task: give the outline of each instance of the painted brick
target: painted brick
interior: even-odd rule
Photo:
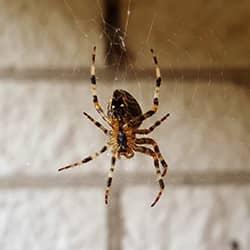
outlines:
[[[84,5],[81,0],[62,1],[58,0],[54,1],[43,1],[35,2],[31,0],[11,1],[3,0],[0,4],[0,18],[1,28],[0,51],[1,55],[0,62],[0,67],[5,68],[27,68],[36,67],[40,68],[57,67],[69,67],[83,65],[89,65],[89,56],[92,50],[93,45],[97,45],[99,52],[103,49],[103,40],[100,27],[101,23],[100,8],[101,2],[84,1]]]
[[[202,67],[249,66],[250,62],[249,56],[250,50],[249,45],[250,33],[248,28],[248,24],[250,20],[250,6],[249,1],[236,2],[233,0],[222,0],[205,2],[201,0],[183,1],[168,0],[166,1],[159,0],[154,2],[148,1],[122,1],[123,6],[122,10],[124,23],[124,27],[128,20],[126,41],[130,52],[135,54],[136,62],[139,67],[151,65],[147,58],[147,54],[150,48],[155,48],[159,55],[161,64],[169,68],[184,67],[198,68]],[[128,8],[130,2],[129,14],[128,16]]]
[[[106,222],[104,206],[96,206],[100,199],[103,201],[102,193],[98,189],[84,190],[69,188],[70,189],[34,190],[9,190],[1,191],[0,200],[0,248],[3,250],[13,250],[32,249],[36,250],[57,249],[63,250],[74,249],[74,250],[81,249],[91,249],[100,250],[106,249],[106,229],[105,231]]]
[[[181,187],[168,187],[166,194],[162,198],[157,206],[153,208],[148,207],[153,199],[155,194],[150,188],[139,187],[129,188],[125,193],[122,200],[123,208],[123,219],[125,224],[124,228],[123,249],[136,250],[142,249],[149,250],[167,249],[172,250],[193,249],[191,250],[231,249],[230,245],[233,240],[237,240],[242,250],[249,248],[250,240],[250,229],[249,225],[250,221],[250,188],[232,186],[187,188],[183,186]]]
[[[35,82],[22,82],[6,81],[0,85],[0,96],[2,104],[0,108],[0,127],[5,132],[0,134],[1,148],[0,166],[2,175],[14,173],[45,174],[57,174],[57,168],[69,163],[77,161],[101,148],[107,141],[107,137],[87,120],[81,113],[86,110],[95,118],[101,121],[93,106],[88,82],[76,83],[72,85],[65,82],[56,82],[50,83],[45,81]],[[173,81],[162,85],[159,113],[144,123],[145,128],[168,112],[172,115],[164,123],[150,135],[158,142],[162,152],[170,166],[171,171],[216,170],[247,170],[249,166],[249,130],[250,126],[249,109],[249,89],[227,82],[200,83],[192,82],[186,83]],[[150,109],[152,103],[153,83],[147,79],[144,83],[136,82],[107,83],[101,79],[99,86],[100,100],[105,108],[113,88],[125,88],[134,95],[142,105],[144,110]],[[146,156],[138,154],[134,159],[118,162],[119,167],[129,171],[154,171],[152,160]],[[72,171],[76,173],[87,173],[88,171],[107,172],[110,164],[110,154],[104,155],[80,169]]]
[[[86,111],[97,117],[96,112],[93,107],[89,85],[84,83],[71,86],[70,84],[60,83],[47,84],[46,82],[28,82],[17,84],[11,81],[1,85],[0,92],[2,104],[0,113],[1,119],[1,129],[4,129],[5,133],[1,133],[1,141],[6,142],[1,147],[1,153],[6,156],[1,158],[1,174],[9,174],[15,172],[19,172],[31,174],[57,174],[58,168],[73,162],[78,161],[96,151],[101,149],[105,142],[105,135],[94,126],[83,116],[82,112]],[[93,163],[89,163],[84,172],[103,169],[102,159],[98,159]],[[80,169],[75,172],[84,171]]]

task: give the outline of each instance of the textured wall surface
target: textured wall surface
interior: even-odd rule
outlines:
[[[0,250],[47,249],[145,250],[230,250],[232,241],[237,241],[241,250],[248,250],[250,243],[250,155],[250,126],[249,107],[250,103],[249,47],[246,43],[249,33],[246,24],[250,7],[245,0],[240,7],[229,0],[227,8],[220,9],[224,1],[206,3],[200,1],[181,8],[171,1],[155,1],[154,13],[149,5],[133,1],[122,1],[125,14],[129,3],[131,12],[126,43],[132,56],[139,65],[128,64],[124,72],[119,72],[119,65],[112,72],[111,67],[99,65],[105,63],[104,42],[108,35],[103,33],[103,2],[61,1],[35,3],[29,0],[0,2],[1,35],[0,40],[0,174]],[[149,207],[159,189],[151,157],[138,154],[130,160],[121,159],[117,164],[113,180],[109,207],[104,205],[104,193],[110,161],[110,152],[80,168],[58,173],[57,169],[91,154],[100,149],[107,141],[107,137],[84,117],[82,112],[86,111],[96,119],[102,121],[95,110],[92,102],[88,72],[93,44],[97,45],[97,69],[98,91],[101,103],[105,108],[113,90],[119,88],[125,89],[134,95],[145,111],[151,107],[155,79],[151,56],[147,48],[152,45],[157,48],[164,81],[161,88],[159,112],[142,125],[146,128],[169,112],[171,116],[149,136],[158,142],[162,153],[169,165],[165,193],[155,208]],[[213,13],[220,11],[222,17],[212,19]],[[235,71],[226,66],[243,67]],[[192,71],[178,70],[183,67],[190,67]],[[205,43],[206,38],[212,38],[211,43]],[[229,40],[232,29],[236,34]],[[210,32],[206,33],[201,27],[207,28]],[[139,26],[146,36],[138,31]],[[190,56],[182,52],[188,51]]]
[[[141,201],[141,197],[145,198],[149,201],[152,197],[153,193],[151,189],[147,188],[131,188],[126,191],[123,199],[125,227],[125,236],[123,240],[124,249],[148,249],[152,250],[161,249],[191,249],[195,250],[218,249],[229,249],[229,242],[236,238],[241,242],[242,249],[248,249],[250,230],[248,226],[250,213],[250,188],[235,188],[235,186],[215,187],[184,187],[169,187],[164,201],[154,210],[148,210],[148,206]],[[133,213],[131,213],[131,203],[133,207]],[[231,197],[235,197],[233,201]]]
[[[11,190],[1,191],[1,199],[0,197],[1,210],[0,219],[1,223],[0,232],[1,236],[0,244],[0,248],[8,250],[31,249],[102,249],[106,244],[106,238],[104,233],[106,224],[105,213],[105,206],[100,206],[96,207],[97,201],[102,202],[102,197],[99,189],[93,189],[83,193],[79,188],[62,189],[55,188],[50,190],[38,189],[31,189]],[[86,231],[86,224],[88,229]]]
[[[0,63],[1,67],[6,68],[27,68],[38,67],[42,68],[53,67],[73,67],[82,64],[88,64],[89,60],[86,56],[94,44],[99,45],[101,51],[101,45],[102,41],[101,30],[97,25],[100,21],[100,10],[97,2],[87,1],[84,6],[81,1],[77,0],[63,1],[58,0],[54,1],[43,1],[35,2],[30,0],[14,1],[9,1],[5,0],[0,2],[0,17],[1,29],[0,50],[1,54]]]
[[[182,85],[181,90],[173,83],[163,84],[161,95],[161,104],[159,114],[149,122],[145,122],[145,127],[167,112],[171,112],[171,117],[151,136],[156,139],[169,164],[168,182],[166,193],[156,208],[150,209],[149,205],[158,189],[152,160],[148,156],[137,155],[130,161],[118,161],[114,181],[113,191],[124,189],[126,193],[120,192],[118,199],[122,199],[121,205],[124,228],[122,240],[124,249],[183,249],[184,245],[191,249],[212,249],[215,245],[225,250],[231,239],[237,238],[246,249],[249,244],[250,202],[250,191],[238,180],[240,187],[233,183],[215,187],[225,180],[228,172],[249,171],[249,117],[246,112],[249,101],[249,92],[229,83],[209,85],[201,83],[195,93],[195,84],[189,82]],[[85,166],[58,174],[57,168],[82,158],[100,149],[106,141],[106,136],[82,116],[82,110],[87,111],[98,119],[89,95],[89,82],[64,83],[40,81],[35,83],[6,81],[1,83],[0,94],[3,105],[1,105],[1,142],[1,185],[3,189],[1,197],[1,239],[2,249],[13,249],[8,243],[17,233],[19,237],[14,249],[32,248],[43,249],[67,249],[71,246],[75,249],[89,249],[90,244],[95,249],[103,249],[107,237],[106,210],[103,199],[103,192],[110,163],[110,154],[106,154]],[[120,83],[119,87],[125,88],[138,97],[145,109],[150,107],[152,88],[149,81],[142,84]],[[118,86],[103,82],[99,84],[103,104],[113,88]],[[193,175],[193,186],[179,186],[178,175],[183,176],[185,181],[185,173]],[[206,175],[212,175],[212,187],[206,186]],[[111,205],[118,196],[111,194]],[[216,173],[220,173],[223,178],[216,181]],[[122,222],[112,214],[118,225]],[[228,99],[234,98],[234,102],[224,102]],[[14,231],[13,224],[20,225]],[[25,239],[26,234],[30,235],[29,239]],[[29,227],[34,228],[30,234]],[[143,86],[150,92],[144,91]],[[220,98],[223,94],[228,96]]]
[[[86,111],[98,119],[98,115],[93,107],[90,89],[90,83],[86,81],[76,82],[72,85],[68,82],[53,81],[53,83],[42,81],[33,82],[21,81],[17,84],[9,79],[1,84],[0,95],[3,103],[0,110],[2,126],[6,127],[5,133],[1,133],[1,141],[6,141],[0,146],[4,154],[1,159],[2,166],[0,175],[7,174],[14,174],[19,172],[33,174],[54,174],[57,166],[73,159],[78,160],[85,155],[101,148],[107,141],[106,136],[94,126],[81,113]],[[197,83],[193,82],[178,83],[165,80],[162,86],[159,113],[144,123],[143,127],[147,128],[169,111],[170,117],[150,135],[157,140],[170,165],[174,166],[170,171],[187,171],[240,170],[244,169],[249,158],[249,139],[250,118],[248,112],[250,94],[249,90],[228,82],[214,82],[209,84],[201,81]],[[103,81],[104,75],[99,84],[100,100],[105,108],[109,97],[115,88],[122,88],[127,90],[137,98],[145,111],[151,107],[153,91],[154,79],[145,81],[141,83],[133,82],[121,82],[113,84]],[[152,165],[151,159],[140,155],[135,159],[141,160],[148,165]],[[139,171],[153,171],[153,167],[135,167]],[[101,171],[102,160],[98,159],[93,165],[101,165],[94,170]]]
[[[144,49],[153,47],[158,49],[163,57],[162,62],[170,67],[218,67],[225,66],[229,67],[240,66],[250,66],[250,61],[249,56],[250,50],[249,46],[250,32],[248,25],[250,18],[250,9],[249,2],[246,0],[239,2],[232,0],[225,0],[211,1],[207,2],[202,0],[183,1],[167,0],[169,1],[156,0],[152,6],[151,1],[132,1],[129,8],[128,1],[124,0],[123,5],[124,20],[127,20],[127,9],[130,9],[128,36],[127,40],[130,48],[133,52],[141,55],[136,58],[138,66],[149,65],[143,56]]]

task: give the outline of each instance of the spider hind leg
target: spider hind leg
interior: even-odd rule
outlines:
[[[160,175],[163,177],[167,174],[168,166],[160,151],[158,144],[152,139],[150,138],[137,138],[136,141],[137,144],[145,144],[152,145],[155,153],[156,153],[159,160],[163,168],[163,173]]]
[[[142,146],[137,146],[133,149],[137,152],[139,152],[148,155],[152,157],[154,161],[154,165],[156,170],[157,179],[160,187],[160,190],[157,195],[155,199],[151,204],[151,207],[155,206],[155,205],[159,200],[162,194],[165,187],[163,179],[159,166],[159,160],[156,153],[152,150],[149,148]]]

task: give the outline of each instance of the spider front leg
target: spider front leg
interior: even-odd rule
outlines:
[[[79,162],[74,163],[58,169],[58,171],[60,171],[71,168],[76,167],[78,167],[83,164],[95,159],[97,157],[101,154],[105,152],[107,150],[107,146],[105,145],[101,150],[97,152],[92,155],[85,158]]]
[[[153,146],[154,151],[157,155],[157,157],[158,157],[163,168],[163,172],[161,176],[163,177],[167,174],[168,166],[159,149],[159,146],[158,145],[153,139],[149,138],[136,138],[135,143],[138,144],[148,144]]]
[[[112,183],[113,173],[115,168],[115,164],[117,157],[117,155],[113,155],[111,159],[111,165],[108,176],[107,184],[105,194],[105,204],[108,204],[108,200],[110,189]]]
[[[136,129],[135,132],[137,134],[148,134],[152,132],[156,127],[160,126],[163,121],[167,119],[166,118],[170,115],[169,113],[167,114],[159,120],[155,122],[152,126],[147,129]]]
[[[105,120],[111,127],[111,123],[107,116],[105,114],[102,107],[101,106],[98,100],[96,88],[96,83],[95,68],[95,64],[96,50],[96,46],[94,46],[92,56],[92,63],[90,72],[91,74],[91,89],[93,98],[93,102],[95,107],[97,111],[101,116],[103,120]]]
[[[154,165],[156,170],[157,179],[159,183],[160,189],[160,190],[157,195],[155,199],[151,205],[152,208],[159,200],[163,192],[165,186],[164,183],[161,172],[159,166],[159,161],[157,157],[157,154],[149,148],[142,146],[135,146],[134,149],[136,152],[140,152],[144,154],[148,155],[152,157],[154,161]]]
[[[151,109],[140,116],[134,120],[133,120],[129,123],[132,124],[138,122],[142,122],[146,119],[150,117],[157,112],[159,104],[159,95],[160,87],[162,79],[161,77],[160,68],[158,64],[158,61],[153,49],[149,50],[151,51],[153,58],[153,59],[155,66],[155,70],[156,78],[154,94],[153,99],[153,105]]]
[[[153,106],[151,110],[151,113],[149,113],[150,111],[147,112],[143,115],[148,117],[145,118],[145,119],[150,116],[157,112],[159,104],[159,92],[162,78],[161,80],[161,78],[160,67],[159,69],[158,61],[153,49],[151,49],[152,57],[153,55],[153,60],[155,65],[156,77],[156,83],[154,93],[153,102]]]

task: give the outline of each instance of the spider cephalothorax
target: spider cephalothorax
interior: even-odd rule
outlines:
[[[92,54],[91,77],[91,85],[93,100],[96,109],[103,119],[111,128],[110,130],[106,129],[102,124],[95,120],[84,111],[84,115],[105,133],[108,137],[108,141],[106,145],[102,147],[100,151],[90,156],[83,159],[82,161],[74,163],[59,169],[59,171],[78,166],[96,158],[99,155],[104,152],[109,148],[112,152],[111,165],[107,182],[107,186],[105,194],[105,203],[108,204],[108,196],[112,181],[112,177],[115,167],[116,160],[123,156],[127,158],[132,158],[135,152],[139,152],[150,156],[153,158],[158,182],[160,187],[160,191],[151,205],[154,206],[160,198],[164,188],[164,183],[163,178],[167,172],[167,164],[160,152],[158,145],[154,140],[148,137],[137,138],[137,134],[146,135],[153,131],[158,126],[170,115],[167,114],[159,120],[155,122],[152,126],[146,129],[141,129],[139,128],[143,121],[157,112],[159,103],[159,90],[161,83],[161,77],[157,59],[152,49],[153,58],[156,68],[156,82],[153,100],[153,106],[148,112],[143,113],[140,106],[136,100],[131,94],[124,90],[115,90],[112,97],[109,102],[107,110],[107,116],[104,112],[98,100],[96,89],[95,64],[95,53],[96,49],[95,46]],[[146,147],[145,145],[152,146],[153,149]],[[163,169],[160,170],[159,161]]]

